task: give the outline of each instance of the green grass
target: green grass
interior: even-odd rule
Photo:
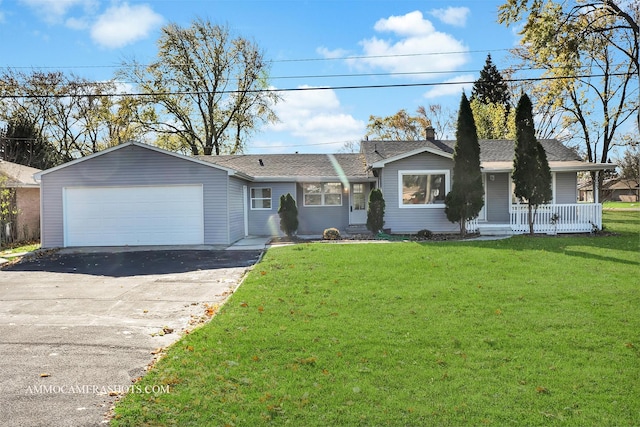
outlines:
[[[633,208],[640,209],[640,202],[622,202],[606,201],[608,202],[603,202],[603,208],[606,209],[613,209],[611,208],[620,209],[624,209]]]
[[[640,216],[634,212],[606,212],[607,230],[618,234],[605,237],[516,237],[508,240],[477,242],[358,244],[307,244],[271,249],[212,321],[176,342],[139,385],[170,386],[169,394],[128,394],[115,408],[114,426],[166,425],[219,426],[292,425],[298,426],[549,425],[603,426],[640,425],[640,331],[639,246]]]
[[[0,250],[0,257],[10,258],[13,254],[26,252],[30,252],[36,250],[40,248],[40,243],[30,242],[32,243],[21,243],[17,245],[10,245],[1,249]]]

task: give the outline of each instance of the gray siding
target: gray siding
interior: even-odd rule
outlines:
[[[342,206],[321,206],[305,207],[303,201],[303,190],[301,185],[297,185],[297,197],[296,201],[298,209],[298,215],[299,223],[298,234],[321,234],[326,228],[336,228],[343,231],[349,224],[349,195],[345,190],[343,184],[342,201]]]
[[[229,209],[228,213],[229,221],[229,242],[235,242],[245,237],[244,232],[244,211],[246,208],[245,202],[243,198],[243,185],[247,184],[238,178],[232,177],[229,178],[228,193],[228,203]]]
[[[453,177],[452,172],[453,160],[429,153],[425,153],[387,164],[382,171],[381,182],[381,187],[386,204],[384,229],[389,228],[392,233],[414,233],[422,229],[428,229],[435,232],[452,232],[459,231],[459,226],[448,221],[444,212],[444,206],[435,208],[400,208],[400,201],[398,177],[398,170],[448,170],[452,181]]]
[[[50,173],[43,175],[41,183],[42,201],[42,246],[47,248],[64,246],[63,215],[63,187],[156,185],[202,184],[204,197],[204,244],[229,244],[227,208],[227,172],[140,147],[131,145]]]
[[[577,173],[573,172],[555,172],[555,204],[572,204],[577,202],[578,193],[577,186]]]
[[[494,223],[508,224],[510,220],[510,216],[509,212],[510,208],[511,183],[508,173],[488,173],[486,181],[487,186],[486,191],[487,198],[485,201],[487,216],[487,222]],[[492,182],[491,176],[495,177]]]
[[[280,220],[277,212],[279,208],[280,197],[289,193],[295,198],[296,196],[296,183],[253,183],[249,186],[248,195],[249,200],[247,202],[249,207],[251,206],[251,188],[271,188],[272,202],[271,209],[267,210],[253,210],[249,208],[249,234],[259,236],[280,236],[284,235],[280,229]]]

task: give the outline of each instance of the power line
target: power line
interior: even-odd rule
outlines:
[[[378,59],[393,58],[447,55],[474,53],[481,53],[501,51],[509,51],[509,48],[499,48],[497,49],[487,49],[479,50],[457,51],[433,52],[402,54],[380,55],[360,55],[335,57],[315,58],[281,59],[266,60],[267,63],[282,63],[305,62],[338,61],[361,59]],[[127,64],[119,64],[117,65],[73,65],[51,66],[2,66],[0,69],[72,69],[113,68],[128,67]],[[145,67],[150,64],[137,64],[135,65]]]
[[[443,82],[406,83],[371,85],[354,85],[288,88],[237,90],[228,90],[217,92],[219,94],[260,93],[274,93],[337,90],[377,89],[392,88],[428,87],[473,84],[475,80],[467,81]],[[142,97],[165,96],[188,95],[205,95],[211,93],[207,91],[163,91],[165,92],[141,93],[143,92],[96,94],[44,94],[16,95],[6,95],[0,96],[0,99],[29,99],[95,97],[93,98],[125,97]],[[552,80],[581,79],[601,77],[607,76],[604,74],[591,74],[587,75],[561,76],[517,78],[504,79],[503,81],[510,83],[529,82]],[[624,73],[613,73],[608,76],[622,76],[627,75]]]

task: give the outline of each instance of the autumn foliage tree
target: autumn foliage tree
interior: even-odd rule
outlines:
[[[383,117],[371,115],[368,122],[366,136],[379,140],[402,141],[416,141],[426,139],[426,132],[428,128],[433,128],[436,139],[448,133],[451,127],[452,117],[448,110],[437,104],[426,107],[420,105],[416,110],[415,115],[410,114],[404,108],[391,116]]]
[[[454,163],[453,170],[453,181],[451,191],[445,196],[445,213],[449,221],[459,223],[461,236],[466,235],[466,221],[477,217],[484,204],[484,193],[480,163],[480,151],[473,114],[468,100],[464,92],[461,99],[457,123],[456,140],[453,158]]]
[[[547,0],[504,0],[498,11],[499,23],[520,28],[521,46],[511,52],[522,62],[515,67],[543,70],[538,81],[527,90],[536,102],[536,122],[545,121],[550,117],[557,123],[558,132],[553,137],[569,136],[581,145],[589,162],[607,163],[614,147],[624,143],[620,135],[624,130],[626,121],[636,117],[636,135],[640,125],[640,67],[638,62],[640,33],[638,24],[640,17],[640,7],[638,1],[600,0],[569,0],[560,2]],[[593,171],[591,181],[601,189],[603,174]]]

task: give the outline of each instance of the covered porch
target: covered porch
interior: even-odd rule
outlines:
[[[576,203],[574,204],[551,204],[539,206],[535,213],[534,232],[545,234],[574,233],[585,233],[597,231],[602,229],[602,203]],[[467,226],[469,231],[478,232],[483,235],[529,234],[528,211],[528,206],[523,204],[512,205],[509,223],[482,222],[475,220],[469,221]]]
[[[597,231],[602,229],[602,205],[599,203],[576,203],[574,204],[552,204],[539,206],[535,214],[534,233],[541,233],[552,234],[563,233],[580,233]],[[528,214],[528,205],[516,205],[512,207],[510,214],[510,226],[515,234],[523,234],[529,232]]]
[[[535,212],[534,233],[548,234],[571,233],[588,233],[602,230],[602,205],[598,199],[598,191],[594,191],[596,195],[595,201],[588,203],[578,201],[578,173],[614,168],[613,164],[598,164],[574,161],[570,162],[549,162],[552,175],[552,187],[553,199],[550,203],[538,206]],[[515,197],[511,175],[512,164],[495,162],[486,164],[483,169],[485,189],[485,209],[478,219],[469,222],[468,229],[485,235],[529,234],[529,224],[528,220],[529,206]]]

